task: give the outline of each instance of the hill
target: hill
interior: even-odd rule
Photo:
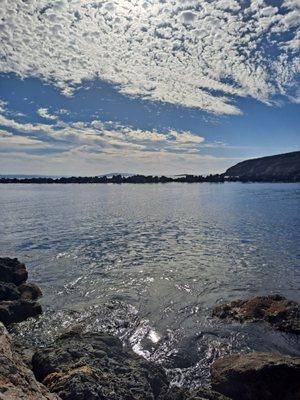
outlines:
[[[229,168],[225,173],[225,177],[242,180],[275,181],[300,181],[300,151],[294,152],[259,158],[247,160],[239,163],[234,166]]]

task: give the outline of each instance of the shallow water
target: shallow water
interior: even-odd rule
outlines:
[[[2,255],[16,257],[27,264],[31,280],[38,283],[44,291],[43,303],[45,314],[37,321],[26,321],[18,326],[19,334],[36,343],[46,342],[70,327],[79,323],[87,330],[106,330],[116,333],[133,347],[135,351],[164,365],[174,382],[196,385],[208,381],[210,363],[221,354],[253,350],[273,350],[300,355],[300,343],[295,336],[272,331],[269,327],[259,324],[229,324],[210,318],[211,311],[215,303],[262,294],[278,293],[300,302],[299,282],[300,214],[300,184],[178,184],[154,185],[0,185],[0,246]]]

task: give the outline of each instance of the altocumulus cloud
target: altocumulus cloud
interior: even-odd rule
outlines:
[[[0,26],[1,44],[0,71],[6,73],[14,72],[22,77],[36,76],[45,81],[54,83],[65,95],[71,95],[82,82],[99,78],[116,84],[119,91],[129,95],[191,107],[195,107],[218,114],[237,114],[241,112],[235,103],[234,96],[249,97],[268,104],[274,103],[278,95],[283,96],[292,101],[296,98],[296,78],[299,71],[299,0],[270,1],[256,0],[249,1],[221,0],[210,1],[182,0],[116,0],[112,1],[90,0],[2,0],[0,12],[2,21]],[[46,109],[39,114],[47,118]]]

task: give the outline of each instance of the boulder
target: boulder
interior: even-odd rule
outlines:
[[[243,355],[233,355],[218,359],[213,364],[211,368],[212,382],[212,388],[217,391],[235,400],[300,400],[300,357],[292,357],[276,353],[255,353],[257,352]]]
[[[50,391],[56,393],[64,400],[80,400],[85,399],[94,400],[99,399],[106,400],[146,400],[163,399],[168,390],[169,383],[163,369],[159,366],[147,361],[134,353],[131,349],[124,347],[119,339],[104,333],[89,333],[69,332],[58,339],[51,345],[36,352],[31,360],[34,373],[37,379],[45,384]]]
[[[18,286],[19,285],[27,280],[28,276],[28,274],[26,268],[24,264],[19,262],[17,258],[12,259],[10,258],[0,258],[0,277],[1,281],[13,283]]]
[[[5,300],[15,300],[19,299],[21,295],[18,288],[15,284],[6,282],[0,282],[0,301]]]
[[[6,258],[0,258],[0,322],[2,322],[6,325],[17,322],[20,322],[30,317],[36,316],[42,313],[41,306],[35,302],[38,298],[42,296],[42,293],[40,289],[37,285],[30,283],[26,283],[28,275],[25,265],[21,263],[16,259]]]
[[[253,322],[264,321],[269,323],[274,328],[281,331],[298,334],[300,333],[300,309],[299,304],[294,301],[289,300],[279,295],[272,295],[268,296],[259,296],[249,300],[237,300],[227,304],[222,304],[215,307],[212,315],[223,319],[228,318],[243,322],[248,321]]]
[[[42,311],[41,305],[37,303],[32,301],[22,300],[16,300],[14,301],[4,301],[0,302],[0,321],[6,325],[13,323],[20,322],[30,317],[34,317],[40,315]]]
[[[32,283],[26,283],[28,282],[21,284],[18,288],[19,291],[21,295],[21,298],[25,300],[36,300],[41,297],[42,297],[42,292],[41,290],[36,284]]]
[[[10,338],[3,324],[0,321],[0,400],[59,400],[58,396],[49,392],[43,385],[37,382],[33,374],[13,350]]]

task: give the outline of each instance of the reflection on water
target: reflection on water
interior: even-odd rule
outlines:
[[[204,381],[208,376],[208,367],[215,357],[235,351],[260,350],[276,350],[293,354],[300,354],[299,344],[294,336],[271,331],[267,326],[259,325],[226,324],[210,317],[212,307],[218,302],[259,294],[280,293],[296,301],[300,301],[299,286],[299,222],[300,184],[230,184],[109,185],[0,185],[0,244],[3,255],[16,256],[27,264],[31,279],[40,284],[44,292],[43,304],[46,312],[38,321],[21,323],[23,335],[30,332],[31,341],[46,342],[74,324],[81,323],[85,330],[108,330],[116,333],[131,345],[136,352],[161,363],[167,368],[174,382],[183,383]]]

